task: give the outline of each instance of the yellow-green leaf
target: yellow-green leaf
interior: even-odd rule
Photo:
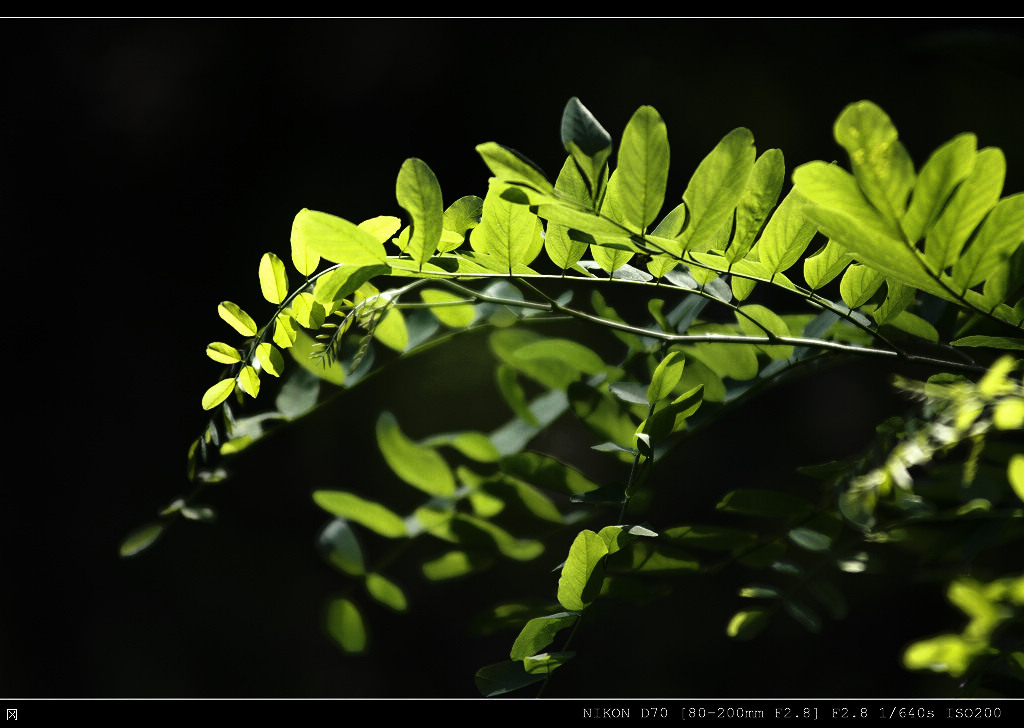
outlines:
[[[274,253],[268,252],[263,255],[259,268],[259,277],[262,293],[265,299],[272,303],[277,304],[281,303],[288,294],[288,281],[284,264]]]
[[[218,307],[218,312],[221,318],[234,328],[239,333],[246,336],[254,336],[258,331],[255,321],[243,310],[235,304],[229,301],[222,301]]]
[[[360,654],[366,651],[368,640],[367,631],[361,614],[353,602],[344,598],[338,598],[329,603],[327,617],[327,625],[328,631],[346,653],[353,654]]]
[[[202,400],[202,405],[204,410],[208,410],[214,408],[226,399],[232,392],[235,386],[235,381],[232,377],[221,381],[209,388],[204,394]]]
[[[254,398],[258,395],[260,384],[258,374],[252,366],[246,366],[239,372],[238,379],[238,383],[242,390]]]
[[[241,356],[239,352],[236,348],[221,342],[212,342],[207,346],[206,353],[213,360],[220,363],[229,364],[235,363],[241,360]]]
[[[264,342],[257,346],[255,354],[263,370],[276,377],[282,373],[284,365],[283,358],[278,350],[270,343]]]

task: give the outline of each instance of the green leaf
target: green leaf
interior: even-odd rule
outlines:
[[[527,206],[512,203],[500,196],[493,185],[484,199],[482,222],[473,229],[470,235],[470,242],[472,249],[484,255],[493,256],[501,261],[503,272],[512,273],[517,265],[528,265],[536,258],[543,246],[542,226],[540,220]]]
[[[258,333],[258,329],[254,320],[248,314],[235,304],[229,301],[223,301],[218,306],[218,313],[220,317],[239,333],[245,336],[253,336]]]
[[[666,125],[656,110],[649,106],[641,106],[633,115],[625,128],[618,153],[617,167],[609,182],[610,190],[614,188],[617,199],[617,209],[636,232],[643,232],[656,219],[664,203],[669,167],[670,153]]]
[[[292,347],[295,343],[297,336],[296,322],[288,312],[281,312],[275,319],[272,339],[274,344],[285,349]]]
[[[570,651],[566,652],[545,653],[529,656],[523,660],[523,664],[528,674],[538,674],[546,676],[550,674],[553,670],[567,662],[575,656],[575,652]]]
[[[319,352],[313,347],[316,343],[312,337],[301,331],[296,331],[295,345],[288,350],[295,361],[305,370],[318,378],[341,387],[346,379],[345,367],[340,360],[331,360],[327,358],[313,359]]]
[[[470,230],[478,225],[481,219],[483,200],[475,195],[469,195],[458,199],[443,212],[443,229],[455,233],[461,238]],[[446,249],[439,252],[448,252]]]
[[[883,273],[870,267],[854,263],[849,267],[840,282],[840,292],[844,302],[851,308],[856,308],[867,303],[886,279]]]
[[[446,326],[456,329],[462,329],[467,327],[475,320],[476,312],[472,304],[465,302],[465,297],[452,292],[436,289],[422,289],[419,294],[424,302],[431,305],[430,311]]]
[[[406,251],[421,268],[433,255],[440,241],[443,224],[443,204],[440,186],[435,175],[426,163],[416,158],[410,158],[404,162],[399,172],[396,187],[396,195],[398,203],[412,218],[411,235]]]
[[[756,152],[752,133],[747,128],[737,128],[725,136],[701,162],[689,182],[682,198],[690,214],[690,223],[681,236],[684,249],[699,252],[709,249],[722,228],[730,219],[746,188],[748,179],[754,166]]]
[[[225,364],[232,364],[241,361],[241,355],[237,348],[221,342],[212,342],[207,346],[206,351],[207,355],[214,361]]]
[[[380,243],[385,243],[397,233],[401,227],[401,221],[399,217],[385,215],[371,218],[359,223],[358,227],[368,232]]]
[[[237,380],[240,387],[244,392],[254,398],[258,396],[260,385],[259,377],[254,367],[250,366],[244,366],[239,373]]]
[[[402,311],[392,307],[377,322],[373,329],[373,337],[395,351],[402,353],[408,348],[409,340],[409,334]]]
[[[741,331],[748,336],[770,336],[785,337],[790,336],[790,330],[784,319],[766,307],[759,304],[749,304],[736,309],[736,318]],[[772,359],[785,359],[793,355],[793,347],[786,345],[767,345],[757,347]]]
[[[863,263],[893,278],[939,296],[949,295],[923,270],[914,252],[901,240],[902,232],[891,225],[864,197],[853,176],[836,166],[818,161],[802,165],[794,171],[793,178],[797,191],[808,203],[802,212],[814,222],[821,232],[853,254]]]
[[[730,620],[725,631],[729,637],[736,640],[743,641],[752,639],[762,632],[768,625],[770,614],[767,610],[745,610],[736,613]]]
[[[422,566],[423,576],[432,581],[438,581],[456,578],[487,568],[495,562],[492,556],[457,550],[448,552],[437,558],[424,562]]]
[[[322,212],[303,208],[296,216],[292,224],[291,239],[293,244],[313,252],[321,257],[333,262],[357,267],[386,264],[386,256],[383,246],[372,233],[342,218]]]
[[[510,651],[510,659],[515,660],[522,660],[541,651],[552,643],[556,634],[560,631],[575,624],[579,618],[578,614],[570,612],[562,612],[541,617],[535,618],[528,621],[517,637]]]
[[[314,294],[307,292],[302,292],[293,299],[289,311],[290,316],[302,327],[315,330],[321,328],[326,318],[326,311],[323,305],[315,299]]]
[[[321,532],[318,542],[320,549],[330,563],[345,573],[355,577],[365,573],[365,560],[362,548],[353,530],[346,520],[341,518],[335,518]]]
[[[561,462],[550,456],[539,453],[521,452],[501,458],[501,469],[507,474],[535,486],[567,495],[575,495],[596,490],[598,486],[577,470]]]
[[[496,462],[500,459],[501,455],[488,436],[483,433],[474,431],[464,431],[460,432],[438,434],[428,438],[421,443],[424,446],[433,448],[442,445],[450,446],[469,458],[481,462]]]
[[[756,160],[743,193],[736,207],[735,230],[726,253],[727,258],[731,263],[744,258],[750,250],[769,216],[776,206],[785,178],[785,164],[782,152],[778,149],[769,149]]]
[[[908,196],[915,183],[913,163],[905,149],[898,139],[898,133],[887,114],[869,100],[848,105],[841,113],[834,125],[835,140],[846,149],[849,155],[852,169],[858,185],[872,205],[896,228],[904,214]]]
[[[500,181],[533,190],[544,196],[553,195],[555,189],[535,164],[513,150],[504,147],[493,142],[477,145],[476,150],[487,166],[496,177]]]
[[[559,602],[565,609],[578,612],[584,610],[594,599],[603,579],[603,570],[597,568],[608,551],[605,541],[595,532],[585,529],[579,533],[573,542],[559,578],[557,597]]]
[[[342,265],[324,273],[317,279],[313,293],[313,298],[325,308],[333,311],[339,303],[346,299],[358,290],[362,285],[376,276],[388,273],[390,269],[385,265],[358,266],[350,265]]]
[[[804,202],[795,191],[790,191],[769,219],[756,246],[760,262],[764,263],[770,276],[783,272],[796,263],[803,254],[817,230],[813,222],[804,215]]]
[[[276,377],[280,376],[283,371],[284,365],[284,361],[281,353],[268,342],[263,342],[256,347],[255,355],[263,370]]]
[[[288,294],[288,283],[286,270],[282,261],[273,253],[268,252],[264,254],[260,262],[259,271],[259,277],[262,293],[265,299],[274,304],[280,304]]]
[[[562,224],[549,221],[545,232],[544,247],[546,253],[555,265],[563,271],[571,268],[580,260],[587,250],[587,242],[573,239],[569,233],[569,228]],[[590,196],[590,191],[572,157],[567,157],[555,183],[557,193],[588,208],[593,208],[593,201]]]
[[[612,139],[610,135],[577,97],[573,97],[566,103],[561,122],[561,138],[564,148],[572,157],[590,188],[592,197],[595,201],[600,202],[604,177],[607,173],[607,161],[612,149]]]
[[[387,538],[402,538],[408,535],[403,519],[381,504],[363,498],[355,494],[343,491],[318,490],[313,493],[313,500],[319,507],[336,517],[355,522]]]
[[[675,350],[669,352],[656,368],[652,376],[652,380],[647,390],[646,400],[650,404],[654,404],[670,395],[682,377],[685,361],[681,351]]]
[[[826,285],[842,272],[853,259],[852,255],[836,242],[829,240],[818,252],[804,259],[804,278],[810,290],[816,290]]]
[[[397,584],[378,573],[368,573],[365,579],[365,585],[369,594],[378,602],[398,613],[407,611],[408,603],[404,592]]]
[[[328,605],[327,614],[327,628],[328,632],[347,654],[361,654],[366,651],[368,643],[368,634],[361,614],[358,608],[351,600],[343,598],[333,599]]]
[[[1007,476],[1012,488],[1014,492],[1021,501],[1024,501],[1024,454],[1016,454],[1011,456],[1008,465],[1008,471]]]
[[[435,449],[418,444],[407,438],[400,428],[393,414],[386,411],[379,416],[376,426],[376,435],[379,448],[384,459],[395,474],[405,482],[431,495],[442,496],[449,496],[454,494],[456,487],[455,480],[451,470],[444,459]]]
[[[451,519],[452,535],[457,542],[478,545],[486,545],[488,541],[504,555],[515,560],[526,561],[534,559],[544,551],[543,543],[534,539],[517,538],[491,521],[462,513],[456,513]]]
[[[799,527],[789,530],[788,537],[793,543],[806,550],[814,552],[820,552],[830,550],[832,541],[828,536],[812,529],[804,527]]]
[[[746,598],[753,598],[772,599],[779,598],[780,594],[778,588],[770,586],[760,586],[752,585],[739,589],[739,596]]]
[[[1001,150],[994,148],[984,148],[976,154],[974,167],[970,175],[958,186],[925,240],[925,256],[935,271],[942,271],[957,262],[964,246],[977,226],[998,202],[1005,178],[1006,162]]]
[[[956,137],[933,152],[918,174],[908,209],[902,223],[907,239],[915,243],[928,233],[954,190],[973,171],[976,155],[976,136],[966,132]]]
[[[204,394],[202,398],[202,406],[204,410],[209,410],[215,407],[221,403],[234,391],[235,383],[235,378],[227,378],[210,387]]]
[[[134,556],[153,545],[162,534],[166,525],[159,522],[151,522],[131,532],[122,542],[119,549],[119,553],[121,557],[127,557]]]
[[[701,405],[703,400],[703,383],[683,393],[670,403],[660,407],[638,427],[639,431],[653,439],[658,444],[673,433],[678,432],[686,427],[686,419],[693,415]]]
[[[988,278],[997,271],[1009,265],[1010,258],[1024,242],[1024,192],[1001,199],[988,213],[963,256],[953,266],[952,275],[954,282],[963,290],[974,286]]]
[[[1024,339],[1019,338],[995,336],[975,335],[959,338],[949,343],[953,346],[968,347],[985,347],[998,349],[1015,350],[1024,350]]]
[[[481,695],[485,697],[492,697],[514,691],[546,679],[547,675],[543,673],[529,674],[521,661],[508,661],[484,667],[477,671],[474,678],[476,686]]]

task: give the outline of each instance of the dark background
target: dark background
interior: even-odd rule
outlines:
[[[577,95],[616,139],[638,105],[654,105],[667,122],[673,152],[669,199],[678,199],[698,161],[737,125],[751,128],[759,149],[782,148],[789,169],[812,159],[843,159],[830,130],[845,104],[870,98],[891,115],[916,164],[958,132],[973,131],[982,146],[1000,146],[1008,159],[1007,193],[1021,191],[1024,177],[1024,42],[1020,20],[820,19],[215,19],[0,20],[3,87],[0,193],[5,229],[7,420],[0,551],[0,697],[474,697],[473,672],[505,656],[515,633],[479,638],[467,633],[476,606],[517,597],[516,578],[536,590],[536,573],[514,565],[506,571],[430,590],[407,580],[414,612],[401,617],[370,609],[375,651],[363,658],[346,658],[323,633],[323,607],[344,581],[314,553],[316,532],[327,520],[308,497],[317,487],[357,487],[372,498],[390,485],[372,441],[372,422],[381,408],[393,409],[410,435],[500,424],[507,415],[486,406],[494,385],[481,347],[472,344],[401,366],[380,385],[350,392],[339,405],[265,444],[243,461],[235,478],[206,494],[220,515],[216,525],[184,524],[136,560],[117,558],[124,535],[185,491],[184,452],[206,422],[198,401],[218,370],[202,353],[207,342],[231,336],[215,312],[222,299],[259,312],[257,264],[265,250],[287,257],[291,218],[304,206],[357,220],[398,212],[394,177],[406,157],[422,157],[439,177],[446,204],[465,194],[484,195],[488,173],[473,148],[490,140],[524,151],[553,177],[564,158],[558,126],[566,100]],[[736,585],[725,582],[611,619],[579,637],[580,664],[565,668],[551,688],[555,696],[782,697],[942,695],[948,680],[902,672],[897,659],[905,642],[961,625],[938,585],[889,579],[852,585],[853,615],[814,638],[783,620],[754,644],[731,645],[722,634]],[[850,454],[870,439],[873,423],[893,408],[881,373],[861,365],[820,378],[800,397],[785,391],[695,444],[691,480],[721,490],[750,478],[788,478],[793,465]],[[726,440],[760,436],[766,453],[799,437],[791,462],[737,462]],[[405,392],[419,392],[426,402],[407,404]]]

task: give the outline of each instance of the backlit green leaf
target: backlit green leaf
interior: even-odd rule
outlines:
[[[567,612],[558,613],[532,619],[526,623],[511,648],[510,655],[511,660],[522,660],[541,651],[551,644],[558,632],[573,625],[579,618],[578,614]]]
[[[470,234],[470,243],[473,249],[479,253],[495,257],[502,262],[502,271],[511,273],[517,265],[527,265],[534,260],[543,246],[542,227],[539,219],[527,206],[512,203],[501,197],[493,185],[484,200],[482,221]]]
[[[778,149],[769,149],[756,160],[743,193],[736,207],[735,228],[730,245],[726,251],[726,256],[729,261],[736,261],[746,256],[778,201],[785,178],[785,164],[782,152]]]
[[[377,601],[396,612],[405,612],[408,608],[408,603],[404,592],[397,584],[378,573],[368,573],[365,578],[365,585],[369,594]]]
[[[685,249],[701,252],[708,249],[714,239],[732,215],[744,192],[755,161],[756,152],[752,133],[747,128],[737,128],[725,136],[701,162],[691,178],[683,195],[683,199],[691,216],[690,223],[681,236]]]
[[[449,291],[434,289],[422,289],[419,294],[425,303],[433,304],[430,310],[443,324],[451,328],[460,329],[467,327],[474,321],[476,313],[472,304],[465,303],[465,297]]]
[[[354,576],[359,576],[365,572],[365,560],[362,548],[353,530],[346,520],[338,518],[329,523],[322,531],[319,537],[318,544],[325,557],[335,566],[345,573]]]
[[[572,157],[580,169],[590,188],[592,197],[599,202],[604,181],[607,177],[607,161],[612,149],[612,138],[592,114],[580,101],[577,97],[572,97],[568,102],[563,112],[561,127],[561,138],[564,148]]]
[[[853,256],[839,244],[829,240],[819,251],[804,259],[804,278],[810,289],[817,290],[830,282],[843,271],[846,266],[853,260]]]
[[[633,115],[625,128],[618,153],[617,166],[609,181],[610,191],[614,190],[618,200],[617,209],[636,232],[644,232],[659,214],[664,202],[669,167],[670,155],[666,126],[658,112],[650,106],[641,106]]]
[[[422,565],[422,571],[427,580],[438,581],[460,577],[488,567],[494,563],[494,558],[488,555],[467,552],[466,551],[450,551],[435,559],[429,560]]]
[[[682,352],[675,350],[669,352],[656,368],[652,376],[652,380],[647,391],[647,403],[654,404],[670,395],[682,376],[685,362]]]
[[[274,304],[280,304],[288,294],[288,283],[286,270],[284,264],[274,253],[269,252],[264,254],[260,262],[259,271],[259,278],[262,293],[265,299]]]
[[[456,486],[452,472],[445,460],[435,449],[418,444],[407,438],[400,428],[393,414],[385,411],[378,418],[376,428],[377,441],[382,455],[391,469],[405,482],[431,495],[446,496],[454,494]]]
[[[977,153],[974,167],[970,175],[958,186],[925,240],[925,255],[936,271],[942,271],[957,261],[967,241],[978,225],[996,204],[1002,191],[1006,168],[1006,162],[1001,150],[994,148],[984,148]]]
[[[936,220],[954,190],[973,170],[976,156],[976,136],[966,133],[959,135],[942,146],[931,155],[919,172],[908,208],[902,224],[908,240],[915,242],[924,237]]]
[[[578,612],[584,610],[595,598],[600,585],[592,583],[592,577],[608,551],[603,539],[596,532],[585,530],[579,533],[573,542],[559,578],[557,598],[565,609]],[[595,581],[603,581],[603,572],[599,572]]]
[[[374,234],[342,218],[326,213],[303,208],[296,216],[293,222],[291,237],[293,244],[307,249],[332,262],[355,266],[366,266],[386,263],[386,257],[382,243],[377,240]]]
[[[1010,256],[1024,243],[1024,192],[1001,199],[988,213],[963,256],[953,266],[952,275],[955,282],[962,290],[977,285],[998,270],[1009,265]]]
[[[361,654],[366,651],[368,644],[368,634],[361,614],[358,608],[350,599],[339,598],[331,601],[328,606],[327,615],[327,628],[329,633],[347,654]]]
[[[434,254],[440,241],[443,224],[443,204],[440,186],[433,172],[425,162],[416,158],[410,158],[404,162],[399,172],[396,188],[397,203],[412,217],[411,235],[406,252],[421,266]]]
[[[239,333],[245,336],[253,336],[257,334],[258,329],[254,320],[248,314],[235,304],[229,301],[222,301],[218,307],[218,315]]]
[[[873,103],[867,100],[848,105],[836,120],[834,127],[835,140],[848,151],[852,170],[859,186],[870,203],[885,216],[895,228],[905,213],[907,199],[915,181],[913,164],[903,145],[899,142],[897,130],[886,113]]]
[[[736,613],[730,620],[726,629],[727,635],[733,639],[743,641],[752,639],[762,632],[767,626],[770,619],[770,613],[764,610],[745,610]]]
[[[283,371],[284,365],[284,361],[280,352],[269,343],[263,342],[257,346],[255,354],[263,370],[274,376],[280,376]]]
[[[209,410],[223,402],[233,392],[235,385],[235,378],[227,378],[210,387],[204,394],[202,400],[202,405],[204,410]]]
[[[493,174],[500,180],[517,185],[521,185],[546,195],[553,194],[554,188],[541,171],[533,164],[514,151],[492,142],[477,145],[476,150]]]
[[[799,260],[817,231],[815,224],[804,215],[804,202],[795,191],[790,191],[768,221],[756,247],[760,262],[764,263],[770,276],[786,271]]]
[[[212,342],[207,346],[206,351],[207,355],[212,359],[220,363],[229,364],[235,363],[241,361],[241,355],[237,348],[221,342]]]
[[[355,494],[343,491],[318,490],[313,493],[313,500],[318,506],[336,517],[357,523],[387,538],[401,538],[406,536],[407,532],[403,519],[381,504],[363,498]]]
[[[852,308],[856,308],[866,303],[881,286],[885,279],[884,274],[872,268],[858,264],[852,264],[846,271],[840,282],[840,292],[845,303]]]
[[[260,382],[258,374],[252,366],[244,366],[238,374],[238,384],[243,391],[254,398],[258,396],[260,386]]]
[[[119,549],[120,556],[125,557],[133,556],[152,546],[164,531],[165,525],[159,522],[151,522],[137,529],[131,533],[122,542]]]

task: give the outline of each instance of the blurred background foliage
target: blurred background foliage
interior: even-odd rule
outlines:
[[[506,420],[482,336],[403,362],[379,381],[347,393],[337,405],[266,441],[241,461],[233,479],[207,493],[219,521],[178,527],[138,560],[118,560],[119,539],[185,490],[185,449],[206,421],[198,400],[216,374],[202,350],[225,331],[215,309],[221,299],[256,305],[258,257],[268,249],[285,256],[293,215],[305,206],[356,220],[398,212],[394,178],[406,157],[422,157],[439,177],[446,204],[465,194],[483,195],[489,174],[473,148],[490,140],[523,151],[553,178],[564,158],[557,126],[567,98],[578,96],[616,139],[638,105],[652,104],[666,120],[673,153],[668,198],[677,201],[700,158],[737,125],[751,128],[759,150],[781,147],[789,170],[811,159],[842,159],[831,125],[846,103],[869,98],[889,113],[915,163],[960,131],[975,132],[981,145],[1002,147],[1009,162],[1005,194],[1021,191],[1024,174],[1024,31],[1019,19],[41,19],[3,19],[2,196],[11,252],[7,272],[30,286],[13,300],[26,333],[9,357],[11,389],[52,393],[26,412],[12,407],[7,416],[27,437],[11,441],[1,514],[0,695],[27,697],[476,697],[472,673],[506,655],[515,632],[478,635],[472,629],[477,607],[528,594],[552,595],[556,578],[538,579],[536,564],[514,564],[440,588],[396,571],[412,602],[408,615],[372,612],[373,651],[360,658],[344,657],[324,631],[324,609],[344,578],[316,556],[315,535],[328,519],[309,493],[360,481],[382,503],[403,490],[376,452],[372,425],[380,409],[391,409],[414,439],[445,430],[493,428]],[[898,658],[909,641],[959,628],[963,615],[946,601],[944,585],[894,574],[857,576],[848,617],[813,636],[783,619],[752,643],[730,643],[723,634],[743,575],[702,581],[692,591],[590,624],[575,645],[591,660],[646,653],[625,684],[617,671],[562,669],[549,695],[740,697],[945,695],[948,678],[904,671]],[[872,440],[874,424],[904,408],[880,367],[859,363],[777,392],[698,437],[665,466],[651,489],[667,509],[701,514],[726,491],[748,482],[794,487],[794,467],[855,454]],[[587,443],[561,429],[543,445],[588,468]],[[756,437],[765,456],[736,458],[729,443]],[[554,567],[565,551],[538,560]]]

